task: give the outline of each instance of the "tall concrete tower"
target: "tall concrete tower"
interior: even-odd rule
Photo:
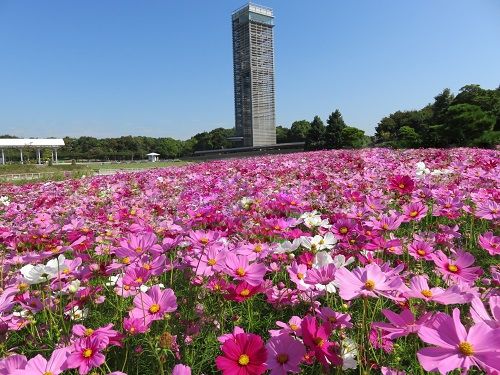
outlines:
[[[235,104],[235,119],[236,135],[243,138],[243,146],[263,146],[276,144],[275,109],[273,32],[274,18],[272,9],[250,3],[234,11],[232,15],[233,57]]]

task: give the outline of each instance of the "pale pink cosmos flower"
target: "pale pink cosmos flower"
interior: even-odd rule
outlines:
[[[472,254],[458,250],[453,258],[449,258],[440,250],[433,254],[433,259],[437,269],[444,277],[445,280],[449,281],[451,280],[455,282],[461,281],[469,284],[474,282],[477,278],[483,274],[481,267],[469,267],[474,263],[475,259]]]
[[[172,375],[191,375],[191,369],[189,366],[181,364],[177,364],[173,369],[172,371]]]
[[[25,368],[27,363],[27,358],[23,355],[15,354],[10,356],[0,359],[0,375],[9,375],[13,373],[17,370],[21,370]]]
[[[426,324],[432,316],[432,312],[426,313],[417,320],[413,314],[409,309],[405,309],[399,314],[387,309],[382,309],[383,315],[388,319],[390,323],[380,322],[373,322],[371,326],[382,330],[384,338],[392,340],[418,332],[421,326]]]
[[[310,289],[311,285],[305,283],[304,281],[307,275],[308,270],[306,264],[298,264],[294,261],[291,265],[286,268],[290,277],[290,280],[296,284],[297,289],[304,291]]]
[[[497,330],[491,329],[487,324],[481,323],[475,324],[467,331],[460,320],[460,309],[453,309],[453,318],[446,314],[441,314],[430,326],[421,326],[418,335],[423,342],[436,346],[424,348],[418,351],[417,357],[423,368],[427,371],[439,371],[442,375],[456,369],[467,370],[472,366],[476,366],[490,374],[500,371],[500,336]]]
[[[491,255],[493,256],[500,255],[500,236],[496,236],[491,232],[487,232],[479,236],[478,240],[478,244],[484,249]]]
[[[360,297],[377,297],[381,295],[395,300],[402,299],[397,296],[408,289],[404,284],[399,276],[395,276],[382,271],[380,267],[375,263],[371,263],[364,268],[359,267],[355,268],[352,272],[344,268],[337,270],[335,279],[339,286],[339,294],[343,300],[351,300]]]
[[[273,336],[277,336],[285,334],[294,334],[300,337],[302,333],[301,327],[302,319],[298,316],[292,316],[288,322],[289,323],[285,323],[281,321],[276,321],[276,325],[282,328],[278,330],[269,330],[270,335]]]
[[[67,367],[67,360],[70,353],[69,348],[63,348],[54,350],[48,362],[42,355],[38,355],[28,361],[24,369],[12,372],[12,374],[17,375],[58,375],[64,371]]]
[[[242,280],[253,286],[260,285],[263,281],[264,276],[266,272],[266,267],[261,263],[255,263],[249,264],[248,258],[244,256],[239,256],[232,253],[227,253],[225,260],[226,272],[231,276],[237,280]]]
[[[134,308],[130,313],[130,317],[137,318],[141,318],[145,320],[145,324],[148,325],[153,321],[162,319],[167,313],[175,311],[177,308],[177,304],[176,297],[172,289],[168,288],[162,291],[159,285],[154,285],[145,293],[140,293],[134,297],[133,304],[134,302]]]
[[[306,352],[305,346],[298,340],[284,333],[283,335],[271,337],[266,345],[268,355],[265,364],[270,371],[270,375],[285,375],[288,373],[299,373],[300,369],[299,365]]]
[[[483,303],[477,296],[472,299],[470,313],[472,318],[474,322],[479,323],[483,322],[489,325],[491,328],[500,329],[500,296],[491,296],[488,302],[491,315],[487,311]]]
[[[438,287],[430,288],[426,277],[419,275],[414,277],[410,280],[409,289],[403,294],[408,298],[413,298],[422,299],[429,302],[430,301],[445,305],[452,304],[461,304],[470,302],[472,298],[472,294],[462,292],[460,288],[455,285],[447,289],[446,290]]]

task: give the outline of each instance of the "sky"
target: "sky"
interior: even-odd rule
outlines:
[[[186,139],[197,133],[219,127],[234,127],[231,13],[246,3],[242,0],[150,0],[146,1],[128,0],[0,0],[0,133],[26,137],[94,136],[98,138],[137,135]],[[290,127],[293,121],[312,118],[317,114],[325,121],[330,113],[339,108],[347,124],[364,130],[371,136],[379,120],[394,111],[418,109],[433,101],[433,97],[447,87],[456,93],[464,85],[474,83],[493,90],[500,85],[500,0],[422,0],[416,1],[374,0],[262,0],[255,3],[273,8],[275,16],[275,50],[276,114],[277,125]]]

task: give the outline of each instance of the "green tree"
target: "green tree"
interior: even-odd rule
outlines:
[[[456,104],[449,107],[446,117],[446,121],[442,129],[442,137],[449,139],[451,145],[464,146],[472,144],[475,139],[480,137],[485,132],[492,131],[496,120],[493,114],[485,112],[477,105],[465,104]]]
[[[325,144],[326,148],[332,149],[337,149],[342,147],[343,139],[342,141],[341,134],[342,130],[346,128],[347,126],[344,121],[340,112],[337,108],[334,112],[332,112],[327,121],[327,125],[325,131]]]
[[[319,150],[325,148],[325,127],[322,121],[319,116],[315,116],[311,123],[309,133],[308,131],[307,137],[305,143],[305,149],[310,150]]]
[[[342,148],[346,148],[348,149],[355,148],[355,149],[364,147],[366,143],[365,134],[364,136],[364,131],[354,127],[346,126],[341,131],[340,136],[342,140]]]
[[[277,143],[286,143],[289,141],[290,135],[290,129],[287,128],[282,126],[277,126],[276,129],[276,135]]]
[[[422,139],[420,135],[415,131],[415,129],[409,126],[404,126],[399,129],[398,133],[398,137],[397,146],[403,148],[415,148],[420,147],[422,143]]]
[[[306,139],[310,129],[311,129],[311,124],[309,121],[305,120],[299,120],[301,121],[296,121],[292,123],[290,130],[289,137],[290,142],[304,142]]]

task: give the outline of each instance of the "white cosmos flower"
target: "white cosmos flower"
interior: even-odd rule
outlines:
[[[119,278],[119,276],[117,275],[112,275],[107,279],[110,281],[105,283],[105,286],[115,286]]]
[[[59,258],[51,259],[45,266],[45,271],[49,276],[49,278],[53,278],[64,272],[65,270],[70,268],[64,263],[65,261],[65,256],[62,254],[57,257]]]
[[[31,285],[36,284],[47,281],[61,274],[64,270],[68,269],[68,266],[64,264],[65,258],[62,254],[57,257],[59,258],[52,259],[45,265],[40,264],[34,265],[29,264],[22,267],[20,271],[24,278],[26,282]]]
[[[301,243],[301,239],[295,239],[291,242],[287,240],[282,243],[278,244],[278,245],[274,251],[274,252],[278,254],[283,253],[290,253],[294,251],[299,247]]]
[[[342,369],[344,370],[357,368],[357,362],[356,358],[358,354],[356,343],[351,339],[346,337],[342,342],[341,355],[343,362]]]
[[[80,280],[74,280],[69,284],[68,289],[68,291],[72,293],[76,293],[79,289],[81,284]]]
[[[313,262],[313,267],[315,268],[319,268],[324,267],[334,262],[333,258],[331,256],[328,252],[324,251],[320,251],[315,254],[315,256]]]
[[[88,308],[81,309],[77,306],[75,306],[69,311],[64,314],[69,316],[71,320],[75,321],[79,321],[82,320],[87,317],[88,313]]]
[[[8,206],[10,203],[9,197],[5,196],[1,196],[0,199],[0,204],[2,204],[4,206]]]
[[[338,269],[346,266],[352,263],[355,259],[354,257],[350,257],[346,260],[345,256],[341,254],[337,255],[333,258],[333,263],[334,263],[336,268]]]

